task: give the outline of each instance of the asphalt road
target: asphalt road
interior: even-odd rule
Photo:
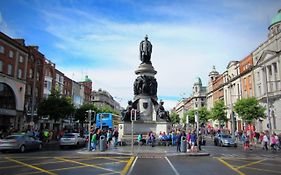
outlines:
[[[268,175],[281,174],[281,152],[264,151],[259,147],[245,152],[240,145],[238,148],[226,147],[214,147],[212,142],[208,141],[206,146],[202,147],[204,152],[209,152],[210,156],[199,157],[182,155],[174,156],[168,156],[164,153],[141,153],[136,156],[129,156],[97,154],[89,154],[85,150],[85,154],[80,154],[84,148],[60,150],[57,146],[48,146],[42,151],[22,153],[10,153],[0,154],[0,175],[20,175],[47,174],[56,175],[61,174],[66,175],[71,174],[89,174],[94,175],[117,174],[144,175],[183,175],[187,174],[198,175],[204,174],[213,175],[230,175],[234,174],[245,175]]]
[[[175,175],[187,175],[185,174],[198,175],[204,174],[213,175],[232,175],[236,174],[243,175],[268,175],[281,174],[281,166],[278,165],[281,163],[281,152],[275,152],[262,150],[262,148],[260,147],[253,148],[252,150],[244,151],[241,145],[237,148],[231,147],[218,147],[213,145],[212,141],[209,140],[206,146],[202,147],[204,152],[209,152],[210,156],[205,157],[183,156],[172,156],[158,155],[154,156],[153,154],[138,155],[132,165],[129,171],[128,175],[137,175],[141,174],[150,175],[162,174]]]

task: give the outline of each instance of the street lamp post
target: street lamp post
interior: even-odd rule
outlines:
[[[88,146],[88,150],[91,151],[91,140],[90,136],[91,126],[91,118],[92,110],[88,110],[85,112],[88,112],[88,123],[89,121],[88,128],[88,134],[89,132],[88,139],[89,137]]]
[[[134,137],[133,139],[134,135],[134,121],[136,121],[136,118],[137,110],[133,109],[131,111],[131,154],[135,153],[134,152]]]
[[[231,83],[229,87],[230,99],[230,107],[231,111],[230,109],[231,124],[231,132],[232,138],[235,138],[235,130],[234,132],[235,128],[235,123],[236,125],[234,118],[233,108],[232,97],[232,93],[231,88],[232,90],[232,85]]]
[[[36,87],[37,75],[38,63],[36,60],[35,63],[34,74],[33,78],[32,91],[32,95],[31,110],[31,114],[30,123],[29,123],[32,129],[33,129],[34,123],[34,112],[35,108],[34,110],[35,106],[35,91]]]
[[[196,130],[197,140],[197,144],[199,147],[199,138],[198,140],[199,136],[199,118],[198,111],[196,111],[195,114]]]
[[[186,115],[186,130],[187,134],[189,130],[189,117],[190,116]]]

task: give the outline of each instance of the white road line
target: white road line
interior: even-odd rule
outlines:
[[[172,168],[176,175],[179,175],[178,171],[177,171],[173,165],[167,157],[165,157],[165,158],[169,164]]]
[[[130,175],[133,169],[138,158],[138,156],[137,156],[132,164],[128,173],[126,174],[129,175]]]

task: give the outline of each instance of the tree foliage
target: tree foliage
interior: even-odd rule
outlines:
[[[180,123],[180,120],[179,115],[175,112],[171,112],[170,116],[172,124],[179,123]]]
[[[210,113],[206,107],[202,107],[198,109],[199,121],[200,124],[205,123],[209,120],[210,116]]]
[[[71,102],[71,99],[67,97],[61,96],[59,93],[59,91],[54,90],[49,96],[48,98],[43,100],[38,106],[38,110],[37,112],[39,116],[48,116],[56,121],[60,119],[62,119],[69,115],[71,115],[75,110],[74,106]]]
[[[202,107],[200,108],[196,110],[197,109],[192,109],[188,111],[184,114],[184,116],[182,120],[183,123],[186,123],[187,114],[190,117],[188,117],[189,119],[189,123],[194,124],[195,122],[195,113],[198,112],[199,120],[199,122],[200,124],[205,123],[208,121],[210,114],[210,113],[207,109],[206,107]]]
[[[257,99],[253,97],[249,97],[251,98],[243,98],[237,101],[234,105],[234,110],[243,120],[248,122],[250,123],[255,119],[264,118],[266,117],[265,112],[266,109],[260,105]]]
[[[213,120],[217,120],[221,123],[222,122],[226,122],[227,120],[227,118],[225,110],[227,109],[225,105],[224,106],[224,101],[222,100],[218,100],[220,101],[216,101],[213,108],[211,110],[210,118]]]
[[[97,111],[97,108],[91,103],[86,103],[84,104],[77,109],[75,113],[75,120],[79,120],[79,123],[83,124],[86,120],[88,117],[88,113],[85,111],[91,110],[93,111],[92,115],[94,115],[95,115],[94,111]],[[93,123],[95,119],[95,117],[94,116],[92,118]]]
[[[192,109],[190,110],[188,110],[187,113],[189,121],[189,123],[194,124],[195,122],[195,112],[198,110]]]

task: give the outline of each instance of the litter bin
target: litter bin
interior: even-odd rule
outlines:
[[[180,148],[181,152],[187,152],[187,145],[186,138],[187,137],[183,136],[181,138],[181,143]]]
[[[101,135],[103,136],[100,136],[100,141],[99,139],[100,143],[100,151],[105,151],[106,147],[106,141],[105,136]]]

